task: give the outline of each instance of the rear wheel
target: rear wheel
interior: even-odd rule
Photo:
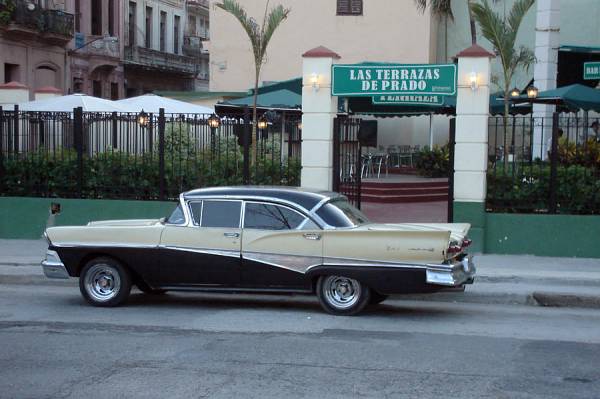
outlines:
[[[331,276],[321,276],[317,283],[317,295],[323,309],[329,313],[336,315],[354,315],[363,310],[370,300],[371,292],[369,288],[358,281],[347,277],[329,275]]]
[[[105,257],[100,257],[91,260],[85,265],[80,274],[79,283],[81,293],[86,300],[91,304],[95,306],[108,307],[116,306],[122,303],[128,298],[132,285],[130,275],[126,268],[114,259]]]

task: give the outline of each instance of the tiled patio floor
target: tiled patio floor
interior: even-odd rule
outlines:
[[[439,202],[407,203],[392,204],[370,203],[362,203],[361,210],[374,222],[396,223],[409,222],[447,222],[447,201]]]

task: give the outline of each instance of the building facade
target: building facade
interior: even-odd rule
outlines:
[[[125,2],[125,42],[123,63],[125,72],[127,97],[138,95],[157,90],[194,90],[199,84],[198,80],[207,82],[206,75],[202,75],[201,63],[208,64],[208,55],[202,48],[202,37],[198,33],[206,36],[208,8],[208,1],[161,0],[130,0]]]
[[[67,60],[68,54],[68,46],[74,36],[74,15],[67,1],[40,1],[4,0],[0,5],[0,84],[5,84],[11,82],[18,82],[29,89],[29,100],[34,100],[36,91],[57,90],[62,93],[67,92],[68,80]]]
[[[70,76],[68,92],[75,93],[83,93],[99,97],[115,100],[124,97],[124,69],[121,61],[123,56],[123,0],[66,0],[68,4],[74,12],[74,24],[75,36],[69,47],[69,66]]]

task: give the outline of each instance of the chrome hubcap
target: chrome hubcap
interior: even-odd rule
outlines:
[[[86,274],[85,279],[85,287],[86,291],[94,300],[102,302],[107,301],[115,297],[119,292],[121,285],[120,277],[118,271],[112,266],[105,264],[98,264],[91,267]]]
[[[325,291],[324,293],[327,300],[333,307],[340,309],[346,309],[355,305],[359,298],[361,293],[361,288],[360,283],[356,280],[344,277],[336,276],[330,276],[326,278],[323,286]]]

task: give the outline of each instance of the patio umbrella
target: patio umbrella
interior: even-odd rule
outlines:
[[[580,84],[574,84],[554,89],[540,92],[535,99],[529,99],[526,95],[522,95],[512,101],[516,103],[523,103],[528,102],[546,104],[552,104],[564,107],[571,111],[583,110],[586,111],[592,110],[600,113],[600,91]]]
[[[116,101],[117,104],[130,112],[139,112],[143,110],[148,113],[153,113],[158,114],[160,107],[164,109],[165,113],[174,114],[213,114],[215,109],[207,107],[152,94],[145,94],[140,96],[128,98]]]
[[[128,112],[125,108],[113,101],[108,100],[83,94],[73,94],[23,103],[19,104],[19,109],[23,111],[56,112],[73,112],[73,108],[82,107],[84,112]]]

